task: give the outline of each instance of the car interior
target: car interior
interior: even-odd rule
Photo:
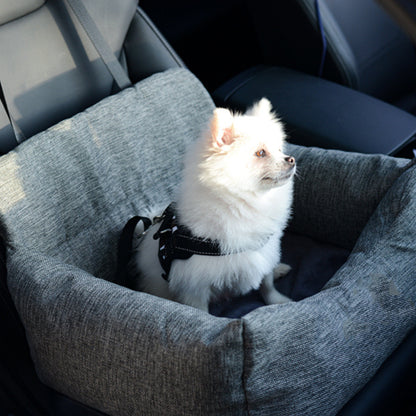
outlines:
[[[207,95],[218,106],[243,111],[260,98],[267,97],[285,125],[289,143],[308,161],[307,151],[317,155],[347,152],[350,166],[360,166],[373,155],[383,155],[366,171],[368,186],[360,192],[377,192],[381,200],[400,175],[414,172],[416,150],[416,46],[398,18],[411,10],[406,1],[344,0],[298,0],[287,2],[228,0],[204,2],[152,0],[83,0],[16,0],[0,4],[0,42],[3,58],[0,62],[1,101],[0,120],[0,172],[0,223],[0,273],[1,313],[0,414],[8,415],[235,414],[276,414],[274,405],[250,408],[251,392],[245,394],[246,409],[231,406],[227,412],[197,412],[183,403],[183,413],[174,413],[168,405],[170,398],[136,393],[149,406],[145,409],[110,405],[94,406],[86,396],[71,394],[50,376],[54,363],[40,364],[37,347],[39,335],[27,324],[21,309],[29,302],[36,304],[36,295],[19,302],[16,268],[10,257],[22,243],[16,235],[32,221],[7,214],[18,193],[5,178],[15,177],[10,167],[16,151],[28,154],[27,176],[54,180],[58,172],[42,168],[48,159],[60,166],[62,154],[73,150],[55,145],[50,132],[47,144],[42,135],[85,112],[95,121],[97,104],[110,103],[137,83],[143,102],[158,106],[158,96],[148,96],[142,83],[168,71],[171,77],[188,70],[198,79]],[[365,362],[354,364],[365,373],[357,387],[354,380],[346,380],[354,388],[321,407],[322,398],[314,396],[306,408],[286,406],[286,414],[389,415],[416,415],[416,317],[414,296],[402,325],[381,358],[371,353],[372,345],[367,354],[375,357],[370,371]],[[357,217],[346,218],[346,228],[360,228],[344,247],[334,236],[330,243],[317,234],[316,240],[298,236],[311,225],[294,211],[294,224],[284,241],[284,258],[291,264],[305,262],[277,284],[296,301],[311,297],[320,291],[349,258],[359,234],[378,204],[370,208],[357,205]],[[239,320],[252,311],[263,306],[256,292],[246,297],[211,306],[210,313],[217,319]],[[416,254],[416,222],[395,221],[397,234],[409,236],[409,256]],[[402,264],[407,276],[413,276],[413,284],[408,292],[412,297],[416,286],[416,265],[408,260]],[[114,381],[114,403],[129,402],[117,392],[126,388],[124,380]],[[163,365],[146,356],[157,376],[163,378]],[[180,87],[166,81],[165,86],[170,95],[182,94]],[[73,139],[74,155],[86,152],[80,139]],[[391,178],[374,170],[379,164],[391,169]],[[130,296],[130,290],[112,281],[118,292]],[[336,194],[336,178],[323,185]],[[385,258],[385,270],[390,270],[397,259]],[[75,379],[79,389],[83,389],[81,367]],[[42,205],[33,194],[32,207],[42,211]],[[62,176],[71,176],[70,165],[63,164]],[[37,228],[39,242],[50,232]],[[392,14],[388,3],[402,10],[402,14]],[[28,145],[40,141],[41,154]],[[311,180],[302,174],[302,191]],[[174,396],[183,387],[169,385]],[[155,117],[164,118],[162,102]],[[36,237],[32,237],[27,246],[36,247]],[[169,149],[173,163],[179,155]],[[68,372],[74,366],[68,354]],[[216,401],[215,394],[207,390],[206,395]],[[101,383],[99,370],[92,377]],[[130,218],[118,218],[121,226]],[[343,367],[333,371],[342,377]],[[316,279],[310,283],[312,266]],[[55,307],[51,295],[47,306]],[[41,323],[41,314],[32,318]],[[176,370],[181,373],[183,367],[178,363]],[[298,389],[309,388],[300,382]],[[172,346],[171,357],[178,352]],[[274,400],[285,403],[283,396]],[[125,148],[127,156],[134,150]],[[79,213],[73,211],[74,222]],[[118,238],[114,230],[113,243]],[[69,263],[77,265],[77,258]]]

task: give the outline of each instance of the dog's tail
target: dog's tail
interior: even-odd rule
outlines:
[[[117,267],[114,282],[125,287],[132,288],[131,281],[129,278],[128,267],[133,251],[133,240],[136,233],[136,227],[142,226],[141,233],[151,226],[151,221],[149,218],[138,216],[133,216],[124,227],[119,238],[117,256]],[[142,224],[138,224],[141,220]]]

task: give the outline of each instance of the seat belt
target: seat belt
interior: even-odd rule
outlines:
[[[81,0],[66,0],[70,6],[81,25],[109,71],[113,77],[120,90],[121,90],[132,85],[132,84],[126,72],[106,41]]]
[[[101,33],[85,7],[82,2],[82,0],[67,0],[77,19],[78,19],[87,35],[119,88],[121,90],[132,85],[132,84],[125,70],[120,63]],[[8,107],[3,88],[0,81],[0,99],[13,130],[14,136],[18,145],[27,139],[10,112]]]
[[[8,107],[3,88],[1,82],[0,83],[0,99],[13,130],[15,139],[17,143],[18,144],[22,143],[26,138],[22,131],[10,112]]]

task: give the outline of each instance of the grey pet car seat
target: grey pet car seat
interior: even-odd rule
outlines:
[[[115,272],[117,237],[127,218],[156,206],[169,204],[180,173],[181,159],[185,146],[199,134],[214,108],[209,96],[195,78],[185,70],[179,69],[153,76],[32,138],[1,158],[1,213],[14,248],[9,252],[9,287],[26,332],[38,373],[43,381],[61,393],[108,414],[119,415],[144,414],[166,415],[275,414],[292,415],[335,414],[366,382],[416,323],[414,267],[416,232],[416,168],[406,160],[297,147],[290,149],[298,159],[302,180],[297,181],[292,230],[353,251],[344,265],[320,292],[297,302],[258,308],[238,319],[216,317],[187,306],[123,288],[111,282]]]
[[[198,80],[185,69],[169,69],[146,79],[37,134],[0,158],[0,216],[9,234],[8,267],[8,286],[25,330],[38,375],[46,385],[76,401],[111,415],[282,414],[334,414],[364,385],[416,324],[414,266],[416,226],[413,214],[416,207],[416,168],[408,160],[292,146],[290,150],[298,160],[301,177],[296,183],[294,213],[290,231],[348,251],[348,259],[324,287],[287,304],[257,308],[239,318],[217,317],[179,304],[124,288],[112,282],[116,267],[116,250],[119,233],[129,217],[171,201],[180,172],[182,155],[187,144],[200,134],[213,110],[213,102]]]

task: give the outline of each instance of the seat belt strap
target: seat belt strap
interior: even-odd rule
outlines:
[[[70,6],[79,22],[80,22],[85,32],[91,41],[107,68],[112,75],[116,83],[121,90],[132,85],[132,84],[126,72],[115,55],[99,30],[97,26],[84,5],[81,0],[66,0]]]
[[[125,70],[120,63],[101,33],[85,7],[82,2],[82,0],[67,0],[76,17],[81,24],[84,30],[106,66],[120,90],[121,90],[132,85],[132,84]],[[0,99],[13,130],[16,142],[19,144],[26,140],[26,137],[13,117],[9,110],[3,88],[0,81]]]
[[[13,130],[16,142],[19,144],[26,140],[26,138],[19,126],[11,114],[8,107],[3,88],[1,82],[0,83],[0,99]]]

